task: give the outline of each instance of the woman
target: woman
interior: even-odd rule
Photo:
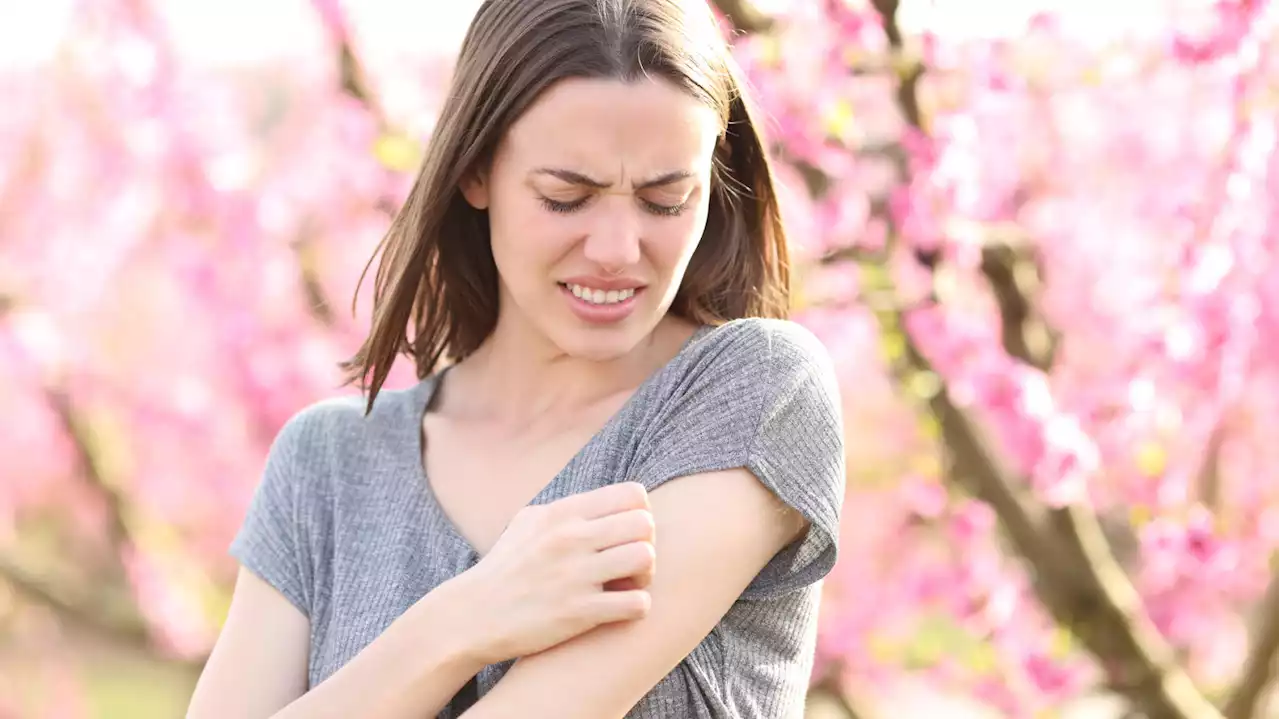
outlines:
[[[764,145],[714,18],[699,0],[489,0],[480,7],[464,42],[451,91],[416,184],[381,248],[372,331],[348,369],[369,395],[367,403],[334,399],[300,411],[281,431],[232,554],[243,564],[226,624],[193,696],[189,717],[715,717],[798,717],[812,666],[820,581],[834,563],[844,473],[841,422],[832,366],[814,336],[785,320],[789,287],[785,243]],[[401,350],[414,357],[422,381],[409,389],[379,391],[389,367]]]

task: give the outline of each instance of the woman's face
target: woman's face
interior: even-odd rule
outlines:
[[[464,184],[463,193],[473,206],[489,209],[492,251],[500,279],[499,331],[509,323],[533,330],[566,354],[586,359],[608,360],[629,352],[654,329],[670,307],[702,234],[707,216],[712,158],[721,125],[715,111],[665,81],[647,79],[629,84],[612,80],[569,79],[554,85],[509,129],[486,172]]]

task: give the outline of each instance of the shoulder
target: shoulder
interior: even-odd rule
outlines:
[[[764,318],[745,318],[728,322],[710,329],[697,338],[690,348],[693,355],[693,364],[705,369],[714,368],[727,375],[737,377],[746,376],[758,381],[777,382],[791,380],[817,379],[823,386],[835,389],[835,373],[831,358],[824,345],[809,329],[794,321]]]
[[[284,423],[274,440],[271,452],[293,463],[311,463],[343,454],[378,438],[403,429],[403,422],[411,421],[413,400],[420,387],[401,389],[384,389],[378,395],[371,410],[366,413],[366,399],[358,395],[334,396],[316,400],[301,408]]]
[[[643,423],[647,429],[642,439],[651,440],[656,436],[666,436],[684,451],[691,452],[704,443],[745,448],[754,440],[766,423],[789,416],[786,410],[798,410],[820,416],[824,424],[839,425],[840,394],[830,355],[812,331],[795,322],[773,319],[747,318],[700,330],[682,352],[678,360],[654,388]],[[778,431],[792,431],[783,425]],[[696,437],[706,442],[690,441]]]

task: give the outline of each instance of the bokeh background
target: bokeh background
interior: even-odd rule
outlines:
[[[816,717],[1275,718],[1277,627],[1277,2],[1264,0],[715,0],[766,117],[785,197],[800,292],[796,316],[826,343],[842,374],[850,470],[841,562],[828,580],[810,714]],[[436,118],[455,52],[477,0],[222,0],[214,4],[149,0],[0,0],[0,717],[178,718],[226,611],[234,566],[227,553],[277,429],[305,404],[340,392],[335,364],[354,350],[368,321],[369,283],[352,306],[358,277],[404,193]],[[413,381],[402,359],[390,385]]]

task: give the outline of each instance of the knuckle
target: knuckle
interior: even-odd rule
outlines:
[[[635,542],[627,546],[627,555],[628,563],[633,566],[642,569],[653,565],[656,560],[656,553],[653,544],[649,542]]]
[[[551,536],[554,546],[563,550],[571,550],[580,546],[588,539],[589,531],[585,523],[578,521],[564,521],[554,526],[551,532]]]
[[[623,497],[631,506],[647,506],[647,491],[643,485],[638,482],[632,481],[619,483]]]
[[[532,524],[536,525],[546,520],[547,516],[547,511],[546,507],[539,505],[527,505],[519,509],[507,526],[512,526],[518,524]]]
[[[647,615],[651,607],[651,597],[647,591],[635,591],[630,594],[630,605],[628,608],[632,616],[638,618]]]
[[[595,598],[589,594],[581,594],[572,598],[563,605],[563,610],[567,618],[577,619],[590,614],[595,610]]]
[[[642,506],[648,494],[641,483],[633,481],[624,481],[604,486],[599,490],[601,494],[609,499],[626,507]]]
[[[558,619],[567,626],[576,626],[581,627],[584,622],[589,622],[591,617],[599,611],[591,596],[577,596],[565,602],[558,610]]]
[[[645,537],[651,537],[655,532],[656,528],[654,518],[651,512],[645,508],[631,511],[629,519],[638,534]]]

